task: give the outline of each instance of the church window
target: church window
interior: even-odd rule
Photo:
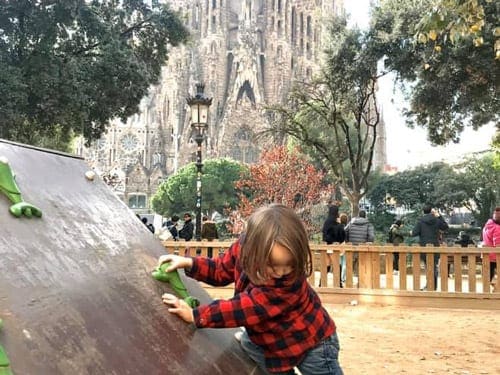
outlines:
[[[138,144],[138,140],[136,136],[132,134],[127,134],[122,137],[120,141],[121,145],[125,152],[131,152],[135,150],[137,148]]]
[[[142,194],[134,194],[130,195],[129,193],[128,202],[128,207],[133,209],[146,208],[146,195]]]
[[[231,157],[244,163],[255,163],[258,159],[259,150],[255,147],[256,143],[252,133],[249,128],[245,127],[237,132],[234,137],[235,142],[231,150]]]
[[[280,19],[277,23],[278,35],[278,37],[281,37],[282,35],[282,23]]]
[[[212,0],[212,9],[216,9],[217,5],[217,0]]]
[[[307,16],[307,20],[306,31],[307,36],[310,37],[312,36],[312,25],[311,16]]]
[[[282,4],[281,0],[278,0],[277,7],[278,7],[277,11],[278,9],[278,13],[281,13],[282,9]]]
[[[214,14],[212,17],[211,28],[211,32],[215,32],[216,30],[216,17]]]
[[[197,31],[200,27],[200,13],[201,11],[199,5],[196,5],[195,9],[194,7],[193,25],[194,29],[197,29]]]

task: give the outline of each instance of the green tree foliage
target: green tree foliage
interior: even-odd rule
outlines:
[[[471,187],[467,180],[446,163],[440,162],[436,162],[431,164],[404,171],[391,176],[386,176],[380,180],[378,184],[368,193],[368,197],[377,207],[386,206],[392,201],[396,201],[398,205],[403,206],[409,209],[416,209],[427,203],[441,209],[449,211],[456,207],[466,206],[470,208],[469,202]]]
[[[289,136],[297,140],[304,150],[312,155],[323,169],[331,173],[335,185],[339,186],[342,192],[350,200],[352,215],[357,215],[359,208],[359,201],[366,193],[369,175],[372,168],[373,155],[380,117],[377,106],[376,90],[377,72],[377,62],[380,56],[378,42],[369,34],[347,28],[345,18],[336,18],[332,23],[329,30],[330,41],[325,55],[326,61],[319,76],[310,83],[302,83],[293,89],[286,106],[277,106],[272,109],[279,120],[275,122],[271,131]]]
[[[239,201],[238,196],[238,192],[235,188],[235,183],[239,180],[241,175],[246,172],[246,167],[230,159],[209,159],[204,162],[202,180],[202,212],[207,213],[211,213],[215,211],[222,212],[229,207],[236,207]],[[169,216],[186,212],[193,212],[196,199],[196,187],[197,169],[195,163],[190,163],[179,170],[176,174],[169,177],[165,182],[161,184],[157,192],[152,198],[152,207],[155,212],[164,216]]]
[[[423,18],[420,22],[420,31],[417,37],[421,42],[434,42],[439,38],[444,45],[448,41],[455,44],[464,39],[469,42],[478,47],[483,46],[485,37],[488,38],[488,33],[494,37],[492,46],[492,51],[496,59],[500,59],[500,25],[496,23],[491,24],[486,22],[492,19],[486,19],[485,5],[495,2],[492,0],[439,0]],[[500,9],[499,4],[496,3],[497,22]]]
[[[445,144],[451,141],[457,142],[465,125],[476,129],[492,121],[498,122],[500,114],[500,102],[498,98],[499,61],[492,58],[491,49],[497,39],[495,28],[498,23],[498,2],[482,1],[483,16],[482,44],[478,45],[470,42],[474,35],[465,35],[446,48],[442,48],[446,34],[438,34],[435,30],[431,30],[425,35],[421,33],[421,22],[425,22],[427,16],[435,4],[434,0],[385,0],[374,10],[371,31],[375,37],[380,39],[385,56],[384,64],[386,70],[396,72],[398,78],[404,85],[409,103],[409,108],[406,113],[409,126],[420,126],[427,129],[429,138],[434,144]],[[420,34],[420,41],[426,43],[419,43],[417,39]]]
[[[177,45],[186,40],[188,33],[178,17],[165,4],[151,8],[142,1],[133,0],[115,1],[98,1],[68,0],[59,2],[0,1],[0,137],[31,144],[38,144],[40,137],[55,138],[59,134],[83,134],[88,141],[98,139],[105,129],[109,119],[116,117],[125,118],[137,112],[139,102],[147,93],[149,87],[158,81],[162,66],[166,60],[169,46]]]
[[[481,226],[491,217],[494,207],[499,205],[500,199],[500,168],[493,168],[494,158],[493,153],[489,153],[480,157],[476,157],[470,158],[462,164],[464,179],[469,181],[472,186],[472,191],[470,199],[473,203],[473,212],[477,220],[477,224]]]
[[[420,211],[421,207],[427,202],[434,206],[447,212],[451,212],[455,208],[465,207],[470,210],[476,219],[478,225],[483,225],[490,216],[493,209],[500,201],[500,169],[493,168],[493,153],[481,156],[471,157],[461,164],[451,165],[440,162],[418,167],[414,169],[401,172],[391,176],[387,175],[381,178],[376,185],[372,188],[367,196],[379,211],[384,211],[390,202],[395,202],[397,206],[403,206],[407,209]]]

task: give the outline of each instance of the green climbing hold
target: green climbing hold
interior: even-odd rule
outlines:
[[[179,275],[177,270],[172,271],[168,272],[166,270],[168,267],[170,262],[165,262],[154,270],[152,273],[152,277],[156,280],[169,283],[174,290],[190,307],[194,308],[199,306],[200,302],[194,297],[190,296],[188,292]]]
[[[13,173],[8,161],[5,157],[0,157],[0,192],[7,196],[7,198],[14,204],[9,209],[12,215],[19,217],[23,215],[27,217],[42,217],[42,211],[38,207],[23,201],[20,191],[16,183],[14,173]]]
[[[0,345],[0,369],[3,367],[8,367],[10,366],[10,362],[4,349],[3,346]]]

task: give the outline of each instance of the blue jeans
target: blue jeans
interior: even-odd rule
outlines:
[[[339,341],[336,333],[322,341],[315,347],[309,350],[301,363],[297,367],[300,371],[302,375],[344,375],[338,361],[339,348]],[[244,331],[240,343],[243,349],[257,364],[267,374],[278,375],[290,375],[295,374],[293,369],[287,372],[271,373],[265,368],[265,359],[263,349],[251,341],[246,331]]]

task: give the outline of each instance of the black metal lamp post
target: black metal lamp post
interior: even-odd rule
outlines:
[[[201,221],[202,199],[202,184],[201,180],[202,174],[202,143],[205,138],[205,133],[208,127],[208,120],[209,108],[212,102],[212,98],[207,98],[204,94],[204,85],[200,83],[196,85],[196,95],[187,98],[187,102],[191,110],[191,127],[193,131],[194,139],[197,145],[196,162],[197,171],[196,190],[196,210],[195,237],[197,241],[201,241]]]

